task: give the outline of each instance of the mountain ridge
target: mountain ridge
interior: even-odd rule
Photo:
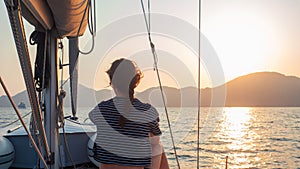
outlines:
[[[276,72],[256,72],[241,76],[240,76],[222,85],[212,88],[205,88],[200,90],[201,94],[201,106],[215,106],[238,107],[300,107],[300,78],[295,76],[289,76]],[[172,107],[192,107],[197,106],[198,93],[198,89],[194,87],[185,87],[180,89],[164,86],[163,89],[167,106]],[[78,88],[78,107],[93,107],[99,102],[110,98],[114,96],[113,91],[106,89],[96,91],[92,89],[80,84]],[[136,95],[141,101],[150,103],[158,107],[163,106],[162,99],[159,87],[151,87],[141,92],[137,92]],[[17,104],[23,101],[28,107],[29,105],[28,97],[26,91],[23,91],[13,96],[13,98]],[[0,96],[0,107],[9,107],[10,104],[6,96]],[[70,106],[70,99],[68,93],[63,105]],[[64,89],[69,93],[69,86]]]

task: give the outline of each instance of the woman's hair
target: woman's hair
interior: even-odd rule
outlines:
[[[120,92],[126,96],[124,97],[128,96],[127,102],[125,107],[124,114],[120,116],[119,123],[121,127],[125,127],[124,126],[127,120],[123,115],[125,115],[129,113],[132,102],[134,98],[134,90],[137,86],[139,84],[141,77],[142,79],[142,74],[138,67],[137,66],[133,61],[127,59],[121,58],[122,59],[115,60],[112,64],[109,70],[106,71],[110,79],[110,84]]]

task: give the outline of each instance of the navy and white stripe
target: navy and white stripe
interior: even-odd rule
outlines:
[[[114,164],[130,166],[146,166],[151,164],[151,147],[148,134],[151,133],[156,136],[161,134],[158,123],[159,118],[156,109],[149,104],[142,103],[138,99],[134,99],[132,102],[129,113],[125,113],[128,108],[126,98],[116,97],[115,98],[102,102],[95,107],[89,114],[90,119],[97,127],[97,135],[94,148],[94,158],[101,163],[108,164]],[[119,126],[119,119],[122,114],[127,120],[124,127]]]

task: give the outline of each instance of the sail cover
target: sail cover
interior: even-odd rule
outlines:
[[[77,37],[83,35],[85,31],[88,21],[88,13],[89,11],[88,0],[49,0],[45,1],[37,0],[22,0],[22,14],[25,18],[27,20],[38,29],[50,30],[50,29],[54,28],[57,30],[57,34],[59,38],[68,37]]]
[[[43,30],[41,29],[50,30],[53,26],[53,19],[51,15],[51,12],[46,1],[36,0],[23,0],[21,4],[22,5],[21,10],[22,8],[22,14],[25,18],[30,23],[35,26],[38,30]]]

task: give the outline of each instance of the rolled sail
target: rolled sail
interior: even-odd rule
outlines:
[[[88,0],[47,0],[47,1],[52,12],[56,27],[60,37],[75,37],[83,35],[85,31],[88,21]]]
[[[23,0],[22,3],[22,14],[25,18],[30,23],[35,26],[39,30],[49,30],[55,28],[57,31],[58,38],[71,37],[75,37],[83,35],[86,29],[88,21],[88,13],[89,11],[88,0],[49,0],[45,1],[37,0]]]

